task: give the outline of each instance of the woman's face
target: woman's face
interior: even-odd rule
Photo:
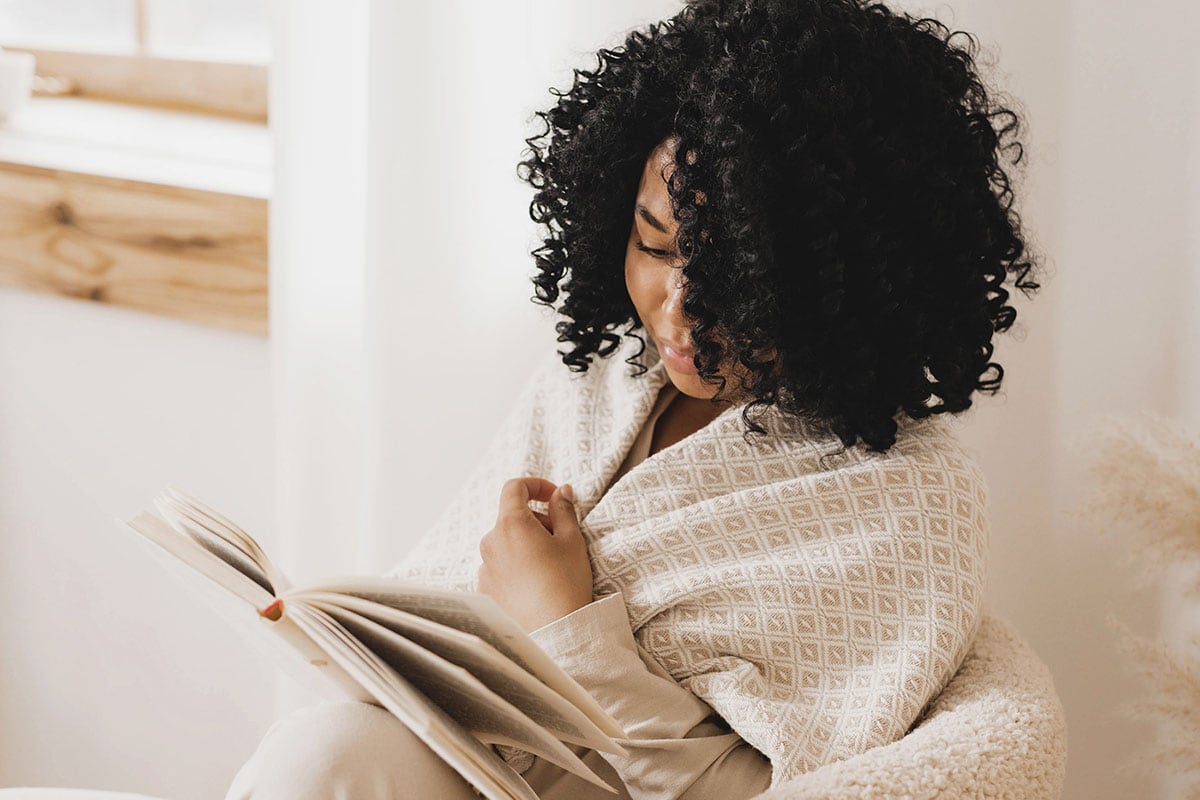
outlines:
[[[706,400],[714,396],[719,386],[703,383],[693,363],[694,350],[690,338],[690,325],[683,316],[682,259],[674,247],[677,227],[664,175],[669,178],[673,167],[675,140],[668,137],[653,150],[646,161],[637,192],[625,257],[625,277],[628,292],[640,319],[657,346],[671,381],[684,395]]]

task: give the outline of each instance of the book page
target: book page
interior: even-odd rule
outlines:
[[[348,700],[372,703],[373,697],[362,684],[346,671],[327,649],[329,642],[316,642],[300,628],[289,609],[285,608],[280,619],[273,621],[255,614],[253,619],[244,619],[245,627],[256,626],[259,639],[268,639],[271,652],[271,659],[296,680],[316,693],[333,700]]]
[[[173,528],[159,517],[149,512],[143,512],[128,522],[117,520],[120,525],[138,535],[141,540],[153,543],[155,550],[160,550],[177,559],[257,609],[265,608],[275,601],[275,596],[266,588],[248,576],[242,571],[189,536]]]
[[[205,526],[234,542],[268,575],[277,593],[289,589],[289,584],[253,537],[230,519],[193,496],[173,487],[169,487],[161,494],[165,498],[172,499],[205,522]]]
[[[369,701],[372,697],[296,625],[285,606],[276,622],[260,615],[259,610],[275,602],[275,598],[193,540],[180,534],[156,516],[148,513],[122,525],[181,586],[220,616],[268,662],[272,662],[317,695],[326,699]]]
[[[236,524],[199,500],[177,489],[168,488],[153,500],[159,513],[172,525],[191,536],[219,556],[224,557],[267,589],[277,594],[289,588],[287,582],[255,540]]]
[[[538,800],[537,796],[520,775],[489,747],[483,744],[346,632],[343,627],[320,610],[300,603],[292,606],[293,617],[302,630],[329,651],[340,664],[373,695],[376,702],[392,713],[418,736],[438,755],[490,800]]]
[[[226,563],[273,595],[274,589],[266,573],[251,560],[240,550],[210,532],[187,517],[160,508],[161,515],[173,529],[193,540],[196,544]]]
[[[467,670],[444,659],[382,625],[336,604],[318,601],[291,599],[292,608],[301,603],[314,606],[325,612],[413,686],[483,742],[517,747],[539,756],[598,786],[614,791],[558,739],[484,684]]]
[[[307,602],[344,608],[370,620],[448,661],[465,669],[493,691],[513,704],[534,722],[561,740],[593,749],[623,755],[625,751],[601,731],[578,709],[535,677],[518,666],[485,641],[476,636],[388,606],[384,606],[358,597],[321,592],[302,591],[288,595]]]
[[[479,593],[462,592],[380,577],[346,577],[310,585],[307,590],[349,595],[407,612],[479,637],[516,664],[539,679],[578,708],[606,735],[613,738],[626,738],[625,732],[598,702],[541,649],[520,626],[503,612],[490,597]]]

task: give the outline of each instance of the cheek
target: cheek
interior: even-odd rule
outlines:
[[[636,258],[627,258],[625,272],[626,287],[631,299],[641,316],[662,301],[657,295],[657,290],[654,284],[653,271],[649,269]]]

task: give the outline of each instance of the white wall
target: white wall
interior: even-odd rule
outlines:
[[[265,668],[209,609],[178,588],[136,540],[113,523],[143,510],[162,487],[173,483],[208,500],[271,544],[271,417],[266,340],[89,303],[0,288],[0,622],[0,785],[55,785],[140,791],[176,800],[208,800],[219,796],[273,714],[273,670]]]
[[[1196,205],[1194,164],[1200,157],[1200,7],[1168,0],[1153,0],[1136,6],[1108,1],[1073,3],[1060,156],[1060,291],[1057,421],[1060,443],[1075,441],[1085,420],[1098,411],[1132,412],[1143,408],[1196,424],[1199,411],[1189,390],[1200,377],[1193,320],[1200,309],[1200,206]],[[1100,539],[1086,526],[1066,521],[1058,537],[1060,567],[1047,576],[1047,607],[1060,609],[1056,623],[1075,634],[1052,651],[1057,667],[1072,678],[1063,691],[1073,717],[1079,758],[1069,786],[1077,797],[1132,797],[1146,794],[1144,778],[1107,779],[1110,769],[1140,747],[1143,727],[1126,723],[1116,707],[1137,690],[1132,678],[1106,664],[1125,663],[1112,651],[1112,637],[1101,618],[1110,610],[1152,633],[1154,620],[1146,592],[1127,592],[1131,541]],[[1063,501],[1080,503],[1081,459],[1066,453],[1055,486]],[[1169,619],[1196,605],[1184,606],[1176,593],[1166,593],[1161,611]]]
[[[976,33],[999,63],[995,78],[1022,101],[1029,126],[1029,166],[1024,212],[1048,260],[1049,273],[1036,301],[1018,306],[1021,331],[1002,345],[996,355],[1008,370],[1002,397],[982,400],[968,418],[968,434],[988,473],[993,503],[993,558],[990,598],[994,609],[1015,621],[1053,670],[1068,714],[1070,752],[1066,797],[1081,800],[1159,796],[1155,779],[1119,774],[1118,765],[1153,733],[1147,725],[1129,723],[1117,709],[1136,692],[1104,618],[1111,610],[1146,634],[1155,635],[1159,611],[1155,595],[1133,589],[1122,560],[1131,554],[1130,541],[1106,537],[1070,515],[1081,508],[1085,487],[1083,431],[1095,413],[1149,409],[1196,425],[1200,415],[1198,340],[1200,336],[1200,195],[1195,190],[1200,149],[1197,103],[1200,91],[1200,17],[1194,4],[1160,0],[1133,7],[1110,0],[1062,3],[1015,0],[1001,4],[972,0],[925,4],[913,0],[904,7],[931,10],[952,26]],[[1187,613],[1176,597],[1165,597],[1163,610],[1170,619]]]
[[[418,4],[365,0],[333,6],[315,0],[295,0],[276,4],[276,60],[272,77],[272,125],[276,133],[277,193],[272,209],[272,335],[279,406],[277,460],[284,563],[300,577],[331,569],[382,570],[393,563],[442,510],[473,457],[481,452],[534,362],[554,344],[551,314],[530,302],[535,230],[528,217],[530,190],[515,177],[525,138],[538,129],[531,116],[552,101],[549,86],[569,87],[574,66],[589,64],[595,47],[622,41],[624,29],[673,13],[678,2],[634,0],[597,4],[588,0],[530,0],[518,7],[465,0]],[[341,54],[314,62],[313,52]]]
[[[474,457],[481,452],[535,361],[556,343],[552,313],[531,302],[535,227],[527,215],[532,190],[515,177],[526,137],[543,128],[532,120],[534,111],[551,106],[550,86],[570,87],[573,66],[594,66],[594,49],[623,41],[625,29],[672,14],[681,4],[667,0],[628,0],[600,3],[589,0],[528,0],[519,14],[511,5],[458,0],[400,12],[396,4],[376,2],[371,53],[372,253],[369,372],[378,428],[369,472],[377,482],[372,493],[368,564],[389,567],[439,514]]]

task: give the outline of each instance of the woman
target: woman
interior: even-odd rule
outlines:
[[[1037,289],[1002,156],[1021,157],[1015,114],[995,104],[974,70],[974,40],[960,50],[944,26],[858,0],[694,0],[670,20],[631,34],[540,115],[547,129],[533,138],[521,174],[536,190],[530,214],[547,232],[537,251],[536,299],[564,315],[557,328],[567,351],[548,354],[453,504],[393,574],[490,594],[623,725],[625,757],[578,750],[588,764],[631,798],[743,798],[802,779],[805,772],[902,737],[962,663],[982,612],[988,530],[983,479],[945,419],[1001,385],[991,338],[1015,321],[1006,284]],[[235,781],[229,797],[473,797],[475,792],[387,713],[364,704],[308,709],[277,723]],[[611,797],[526,752],[499,749],[542,798]]]

